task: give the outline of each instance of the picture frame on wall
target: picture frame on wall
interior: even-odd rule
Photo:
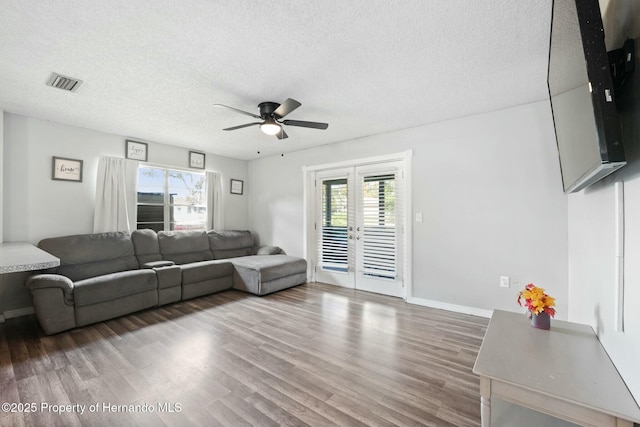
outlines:
[[[230,192],[231,194],[242,195],[243,193],[243,180],[231,179],[230,182]]]
[[[83,174],[83,160],[65,158],[53,156],[52,159],[52,180],[68,181],[75,182],[82,182]]]
[[[130,140],[125,140],[125,158],[129,159],[147,162],[148,157],[148,144],[146,143]]]
[[[205,169],[205,154],[200,152],[190,151],[189,152],[189,166],[192,168],[201,169]]]

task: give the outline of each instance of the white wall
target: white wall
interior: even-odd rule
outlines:
[[[597,332],[600,339],[637,401],[640,401],[640,370],[637,365],[640,358],[640,313],[637,309],[637,303],[640,299],[640,209],[640,72],[640,61],[636,62],[636,72],[619,101],[623,128],[623,137],[628,165],[605,180],[569,197],[569,278],[570,320],[591,325]],[[619,48],[626,37],[635,38],[637,54],[640,46],[640,2],[628,0],[611,0],[607,5],[604,19],[608,49]],[[624,311],[625,333],[615,331],[615,269],[616,265],[615,240],[615,209],[613,184],[616,180],[624,183],[625,226]]]
[[[517,311],[517,288],[504,289],[499,287],[499,275],[507,275],[524,287],[529,281],[546,288],[558,301],[558,318],[566,318],[568,313],[567,282],[567,203],[562,187],[549,103],[542,102],[514,108],[356,140],[288,154],[255,160],[249,163],[250,192],[249,217],[250,228],[258,233],[264,242],[282,246],[289,254],[303,255],[303,196],[302,167],[413,150],[413,212],[423,212],[424,222],[413,224],[413,298],[489,310],[496,308]]]
[[[2,109],[0,109],[0,242],[4,241],[3,240],[3,226],[2,228],[3,220],[3,180],[4,172],[3,174],[4,166],[4,113]],[[0,301],[2,296],[1,293],[1,276],[0,279]],[[0,311],[1,313],[1,306]]]
[[[3,241],[26,241],[36,244],[41,238],[92,232],[98,157],[102,155],[124,157],[125,137],[85,129],[12,114],[4,113],[3,188]],[[206,153],[206,170],[221,172],[223,179],[223,200],[225,204],[225,229],[248,229],[247,209],[249,199],[245,196],[230,195],[228,186],[230,178],[247,180],[247,162]],[[188,149],[149,142],[148,159],[150,163],[184,168],[188,167]],[[30,305],[30,299],[22,285],[24,275],[16,274],[3,276],[2,287],[4,291],[4,311],[19,310]],[[52,156],[80,159],[84,161],[83,182],[79,183],[51,180]]]
[[[3,240],[2,235],[2,230],[3,202],[3,179],[4,157],[3,151],[4,131],[3,132],[4,124],[4,120],[0,120],[0,242],[4,241]],[[0,322],[4,322],[4,302],[4,296],[3,275],[0,275]],[[0,117],[4,116],[3,110],[0,109]]]

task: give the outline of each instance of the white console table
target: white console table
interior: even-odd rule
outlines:
[[[640,409],[590,326],[552,319],[551,330],[546,331],[533,328],[524,314],[495,310],[488,327],[473,370],[480,378],[482,427],[490,427],[492,422],[492,399],[513,403],[511,414],[513,421],[502,419],[493,421],[499,426],[521,425],[527,418],[518,413],[518,409],[529,408],[577,425],[595,427],[633,427],[633,422],[640,423]]]
[[[45,269],[59,266],[61,260],[31,244],[23,242],[5,242],[0,244],[0,274]]]
[[[52,255],[42,250],[31,244],[24,242],[5,242],[0,244],[0,322],[4,322],[4,303],[3,305],[4,293],[2,279],[3,274],[45,269],[59,266],[60,260]]]

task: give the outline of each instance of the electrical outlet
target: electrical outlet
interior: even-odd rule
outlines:
[[[510,280],[508,276],[500,276],[500,287],[505,288],[509,288],[510,286]]]

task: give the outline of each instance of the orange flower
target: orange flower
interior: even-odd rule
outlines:
[[[525,289],[519,292],[517,301],[520,306],[523,305],[522,300],[524,300],[524,305],[532,314],[537,315],[544,312],[553,317],[555,314],[555,309],[551,307],[555,306],[555,299],[546,294],[544,288],[540,288],[530,283],[525,288]]]

